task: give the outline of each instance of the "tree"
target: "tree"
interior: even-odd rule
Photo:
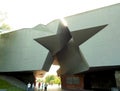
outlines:
[[[5,12],[0,11],[0,23],[4,21],[6,19],[7,15]]]
[[[46,75],[45,82],[46,83],[53,84],[55,79],[55,76],[53,75],[48,75],[47,77]]]
[[[9,25],[4,23],[0,26],[1,31],[2,30],[10,30],[11,29]]]
[[[7,17],[6,13],[4,13],[0,11],[0,30],[10,30],[11,29],[9,25],[5,23],[4,22],[4,21]]]
[[[61,84],[61,80],[60,77],[56,76],[54,82],[56,84]]]
[[[61,84],[61,80],[60,77],[53,75],[48,75],[47,77],[46,75],[45,82],[45,83],[54,84]]]

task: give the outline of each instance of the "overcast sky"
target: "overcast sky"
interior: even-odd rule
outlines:
[[[111,5],[113,4],[120,3],[120,0],[0,0],[0,11],[7,13],[7,18],[4,22],[8,23],[13,29],[25,28],[30,27],[28,28],[33,27],[41,23],[42,24],[46,24],[55,19],[56,19],[67,16],[79,13],[86,11],[92,10],[98,8]]]

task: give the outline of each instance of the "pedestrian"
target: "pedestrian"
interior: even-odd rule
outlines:
[[[38,84],[38,89],[40,89],[41,85],[40,81]]]
[[[32,87],[32,91],[34,91],[34,87],[35,87],[33,82]]]
[[[31,84],[29,82],[27,85],[27,91],[30,91],[31,87]]]
[[[47,91],[47,88],[48,84],[46,82],[44,85],[44,91]]]
[[[41,84],[42,85],[41,88],[43,91],[44,85],[43,81]]]

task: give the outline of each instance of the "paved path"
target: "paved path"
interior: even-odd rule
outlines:
[[[50,85],[49,84],[48,89],[47,91],[62,91],[61,87],[57,85]]]
[[[70,90],[70,89],[66,89],[66,90],[61,89],[61,87],[57,85],[53,85],[51,86],[50,84],[47,88],[47,91],[88,91],[88,90],[72,89]],[[37,91],[45,91],[45,90],[37,90]],[[91,91],[89,90],[89,91]]]
[[[60,86],[56,85],[48,85],[47,90],[48,91],[63,91]],[[37,91],[46,91],[44,90],[38,90],[40,89],[36,90]]]

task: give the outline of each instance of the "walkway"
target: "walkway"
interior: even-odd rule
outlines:
[[[56,85],[48,85],[47,87],[47,91],[63,91],[60,86]],[[38,89],[37,89],[34,91],[46,91],[41,89],[42,90]]]
[[[62,91],[61,87],[57,85],[50,85],[49,84],[48,89],[47,91]]]
[[[69,90],[65,90],[61,89],[61,87],[57,85],[49,85],[47,89],[47,91],[89,91],[91,90],[86,90],[74,89],[70,90],[69,88]],[[40,91],[45,91],[43,90],[37,90]]]

